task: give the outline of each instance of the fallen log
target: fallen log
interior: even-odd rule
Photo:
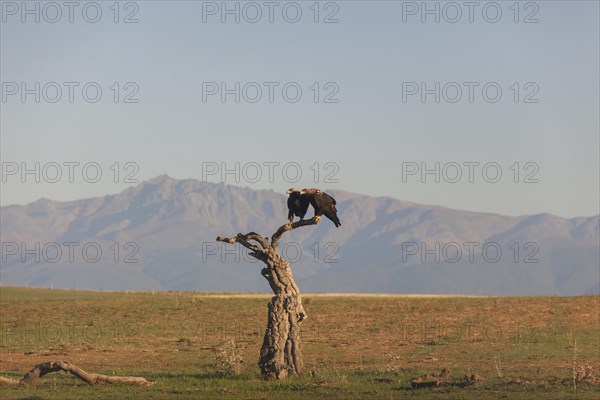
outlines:
[[[99,383],[122,384],[143,386],[155,384],[155,381],[148,381],[144,378],[140,377],[120,376],[111,376],[100,374],[89,373],[73,364],[66,361],[53,361],[39,364],[35,366],[29,371],[19,380],[0,376],[0,384],[9,386],[32,385],[40,378],[50,373],[62,371],[72,374],[90,385]]]

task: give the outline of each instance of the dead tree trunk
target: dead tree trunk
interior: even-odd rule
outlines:
[[[19,380],[0,376],[0,384],[11,386],[28,385],[33,385],[40,377],[53,372],[64,371],[74,375],[80,379],[91,385],[98,383],[123,384],[143,386],[155,384],[155,382],[147,380],[141,377],[117,376],[110,376],[106,375],[89,373],[78,367],[66,361],[55,361],[51,362],[47,362],[36,365]]]
[[[303,367],[300,336],[300,327],[303,321],[307,316],[302,306],[300,292],[293,278],[289,262],[278,254],[278,243],[283,233],[302,226],[313,225],[320,221],[316,218],[308,220],[302,220],[292,224],[288,223],[280,227],[272,237],[270,244],[267,238],[253,232],[245,234],[238,233],[236,237],[229,238],[219,236],[216,240],[228,243],[238,243],[251,250],[250,255],[264,262],[267,266],[261,270],[261,274],[266,278],[275,295],[268,306],[268,322],[259,358],[259,365],[263,379],[284,379],[290,374],[301,375]]]

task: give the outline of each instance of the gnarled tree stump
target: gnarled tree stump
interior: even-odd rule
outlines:
[[[303,321],[307,316],[302,305],[300,292],[294,280],[289,262],[278,254],[278,244],[283,233],[302,226],[315,225],[320,221],[317,217],[309,220],[302,220],[292,224],[288,223],[280,227],[272,237],[270,244],[267,238],[253,232],[245,234],[238,233],[235,237],[228,238],[219,236],[216,240],[228,243],[239,243],[250,250],[250,255],[264,262],[267,266],[261,270],[261,274],[266,278],[275,295],[268,306],[268,322],[259,358],[259,365],[263,379],[285,379],[289,374],[301,375],[303,367],[301,350],[300,327]]]

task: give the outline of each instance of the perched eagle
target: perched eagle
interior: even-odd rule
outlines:
[[[315,216],[319,219],[323,214],[334,223],[337,228],[342,225],[337,215],[336,200],[326,193],[314,188],[304,188],[300,193],[300,197],[307,200],[313,207],[315,211]]]
[[[302,220],[306,214],[310,203],[308,198],[304,196],[301,196],[301,191],[298,189],[292,188],[287,191],[287,193],[289,196],[287,201],[288,211],[289,209],[288,218],[290,222],[293,222],[294,216],[298,216]]]

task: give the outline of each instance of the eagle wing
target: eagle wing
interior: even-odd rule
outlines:
[[[299,215],[299,216],[303,218],[306,214],[310,203],[308,199],[301,197],[296,201],[297,208]]]
[[[309,200],[304,198],[300,196],[293,196],[295,197],[290,196],[287,202],[288,208],[290,212],[290,215],[295,215],[303,218],[306,213],[308,209],[309,204]]]
[[[324,215],[332,221],[335,225],[337,227],[341,225],[341,223],[337,215],[336,200],[331,196],[326,193],[318,190],[314,197],[315,198],[315,202],[322,211]]]

